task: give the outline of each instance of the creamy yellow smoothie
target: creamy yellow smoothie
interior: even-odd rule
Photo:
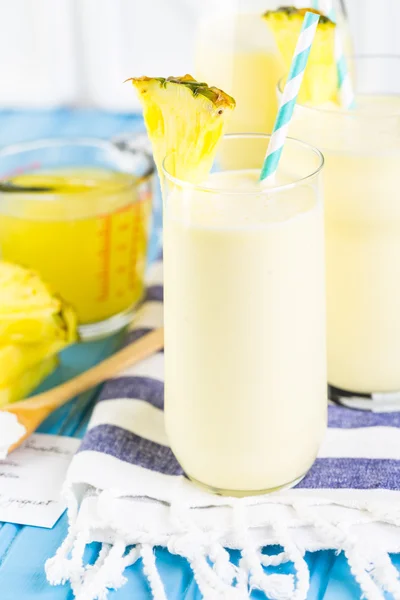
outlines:
[[[318,146],[325,155],[324,186],[326,223],[328,368],[328,377],[330,384],[346,390],[368,393],[400,390],[400,114],[400,96],[358,96],[356,112],[344,113],[337,107],[327,106],[316,109],[298,107],[291,125],[290,133]]]
[[[326,425],[326,374],[323,209],[315,180],[274,192],[260,191],[257,170],[213,173],[205,185],[208,190],[171,184],[166,192],[164,218],[165,339],[165,419],[171,447],[188,475],[193,479],[215,490],[237,494],[270,490],[293,483],[305,474],[315,459]],[[282,185],[293,181],[292,173],[280,174],[274,185]]]

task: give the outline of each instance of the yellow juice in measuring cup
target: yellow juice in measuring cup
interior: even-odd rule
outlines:
[[[13,261],[35,269],[51,284],[56,291],[76,309],[80,324],[89,327],[119,317],[120,323],[143,296],[148,227],[151,208],[150,186],[148,181],[141,181],[132,174],[96,167],[73,167],[28,172],[10,177],[6,181],[24,188],[48,188],[49,191],[29,191],[0,194],[0,248],[3,259]],[[101,331],[107,333],[120,327],[107,326]]]

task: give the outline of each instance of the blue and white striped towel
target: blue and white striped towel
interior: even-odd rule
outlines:
[[[70,526],[67,539],[46,566],[49,581],[54,584],[69,580],[78,600],[105,599],[108,589],[121,587],[125,580],[122,571],[140,557],[155,600],[167,600],[152,549],[158,544],[188,559],[204,598],[231,600],[249,598],[252,589],[261,589],[269,599],[306,599],[310,575],[303,557],[306,550],[333,549],[344,550],[353,573],[366,597],[372,599],[384,598],[385,590],[400,600],[400,581],[387,553],[400,551],[400,413],[378,413],[358,411],[332,405],[329,409],[329,428],[318,458],[309,473],[295,489],[258,497],[236,499],[213,496],[199,489],[182,476],[182,471],[169,447],[163,424],[163,356],[162,351],[127,370],[105,384],[82,444],[71,464],[66,484]],[[159,261],[152,268],[146,301],[132,326],[129,341],[162,324],[162,265]],[[92,567],[82,563],[85,545],[92,541],[104,542],[98,560]],[[296,575],[279,574],[267,575],[262,566],[293,562]],[[239,548],[242,557],[238,565],[233,565],[225,548]],[[271,544],[283,546],[283,552],[272,557],[260,551]]]

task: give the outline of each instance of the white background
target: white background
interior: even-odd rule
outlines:
[[[155,75],[181,74],[191,71],[193,42],[199,10],[207,1],[221,2],[221,0],[0,0],[0,107],[95,106],[111,110],[130,111],[138,109],[136,98],[128,86],[121,83],[130,76],[146,74]],[[347,0],[351,28],[353,33],[356,53],[400,53],[400,0]]]

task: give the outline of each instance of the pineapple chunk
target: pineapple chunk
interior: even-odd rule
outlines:
[[[52,356],[54,356],[64,348],[66,344],[59,340],[50,339],[37,344],[11,344],[0,346],[0,388],[12,385],[28,370],[33,368]]]
[[[5,386],[0,385],[0,406],[15,402],[29,395],[58,365],[58,360],[57,356],[50,356],[38,364],[26,370],[13,382]]]
[[[28,395],[58,364],[57,353],[77,339],[77,319],[74,310],[56,296],[35,272],[11,263],[0,261],[0,405],[18,400]]]
[[[42,281],[38,274],[33,271],[11,263],[0,261],[0,345],[17,343],[22,344],[26,343],[30,344],[37,343],[47,339],[57,340],[64,345],[77,340],[77,322],[75,313],[71,307],[66,304],[52,292],[48,285]]]
[[[193,183],[199,183],[206,178],[212,166],[218,142],[223,134],[225,122],[235,106],[234,99],[219,89],[197,81],[189,75],[181,77],[158,78],[140,77],[131,79],[143,106],[146,126],[152,144],[155,161],[160,175],[162,171],[162,162],[167,155],[170,159],[168,170],[174,176]]]
[[[303,104],[307,103],[317,105],[327,102],[333,102],[338,103],[338,81],[337,68],[334,55],[335,35],[336,25],[328,18],[318,11],[313,9],[298,9],[292,6],[284,6],[275,11],[267,11],[263,16],[274,36],[278,49],[281,54],[287,70],[289,70],[302,25],[305,12],[309,11],[321,15],[306,67],[302,84],[298,98],[298,102]]]

